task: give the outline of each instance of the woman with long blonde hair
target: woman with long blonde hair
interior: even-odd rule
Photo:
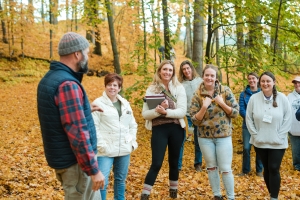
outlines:
[[[178,164],[180,149],[183,142],[184,136],[185,121],[183,119],[186,113],[187,101],[184,88],[178,81],[176,76],[174,63],[169,60],[164,60],[159,66],[154,76],[152,84],[148,88],[145,95],[164,94],[166,98],[162,103],[158,105],[153,109],[149,109],[148,104],[144,102],[142,114],[146,121],[146,128],[152,131],[151,143],[152,157],[152,162],[145,179],[141,197],[141,200],[145,200],[149,199],[151,191],[163,162],[167,146],[168,148],[169,176],[169,194],[171,198],[177,198],[178,178],[179,175]]]

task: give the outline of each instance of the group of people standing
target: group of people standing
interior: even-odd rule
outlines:
[[[246,88],[240,95],[240,113],[244,120],[243,123],[243,163],[242,172],[237,175],[242,176],[246,175],[251,171],[250,162],[250,156],[251,146],[253,143],[256,153],[256,157],[255,161],[256,165],[256,176],[263,176],[269,192],[270,192],[271,199],[277,199],[280,187],[280,167],[285,150],[288,146],[287,132],[289,136],[292,149],[293,166],[295,170],[300,171],[300,119],[297,119],[297,112],[300,112],[300,77],[296,77],[291,81],[294,85],[294,90],[286,96],[276,90],[276,83],[275,76],[269,72],[264,72],[260,77],[260,79],[256,73],[250,73],[247,78],[249,84]]]
[[[190,61],[185,61],[181,63],[177,80],[174,62],[170,60],[163,60],[157,68],[152,82],[146,91],[146,95],[165,94],[165,100],[153,109],[149,109],[147,102],[143,104],[142,115],[146,121],[145,127],[152,132],[151,139],[151,147],[152,159],[150,168],[146,175],[141,195],[141,200],[149,199],[152,189],[162,165],[167,147],[168,149],[169,175],[169,196],[177,199],[179,172],[182,166],[182,157],[186,131],[193,132],[195,148],[195,154],[194,167],[196,171],[202,171],[202,156],[204,157],[210,185],[215,199],[224,199],[221,190],[221,178],[225,188],[227,199],[234,199],[234,177],[231,166],[233,157],[232,134],[232,119],[240,114],[243,118],[243,164],[241,176],[247,175],[251,171],[250,162],[250,156],[251,144],[256,150],[256,174],[263,177],[271,198],[277,200],[280,186],[280,167],[283,156],[288,145],[287,133],[289,132],[293,154],[293,164],[296,170],[300,170],[300,131],[300,77],[296,77],[293,81],[295,90],[287,96],[277,90],[275,76],[270,72],[264,72],[259,76],[253,72],[248,75],[248,87],[240,94],[239,103],[228,86],[222,85],[218,80],[218,68],[208,63],[203,70],[202,78],[198,75]],[[130,161],[130,153],[138,148],[136,140],[137,126],[132,109],[128,101],[119,95],[124,80],[120,75],[113,73],[106,75],[104,79],[105,90],[102,95],[90,104],[86,93],[81,83],[83,75],[87,70],[89,44],[87,40],[77,33],[69,32],[62,37],[59,44],[60,61],[51,63],[49,72],[43,77],[38,86],[37,100],[38,104],[38,111],[46,159],[50,167],[54,168],[57,178],[62,184],[66,199],[106,199],[106,189],[109,182],[110,170],[114,171],[114,199],[121,200],[125,199],[126,178]]]
[[[280,174],[280,167],[285,150],[288,146],[288,140],[287,133],[290,132],[293,154],[293,165],[297,171],[299,153],[295,134],[295,130],[299,130],[300,121],[294,121],[299,118],[300,84],[300,77],[296,77],[293,81],[295,90],[287,97],[276,89],[276,80],[274,74],[270,72],[263,72],[259,77],[254,71],[247,76],[248,84],[246,88],[240,95],[239,104],[229,87],[221,85],[218,80],[218,67],[208,64],[203,70],[202,79],[198,79],[192,65],[189,61],[185,61],[180,65],[179,79],[185,89],[186,103],[176,104],[176,98],[181,99],[173,88],[182,88],[177,84],[174,64],[170,61],[163,61],[157,69],[153,83],[148,89],[146,94],[153,94],[164,93],[168,98],[154,109],[150,110],[144,102],[143,115],[146,120],[146,125],[152,132],[151,144],[152,148],[152,163],[144,183],[141,200],[149,199],[150,193],[162,163],[167,145],[169,152],[169,162],[170,170],[169,183],[170,198],[177,198],[178,172],[175,167],[174,160],[181,162],[182,157],[170,156],[183,151],[178,149],[178,144],[182,139],[182,131],[168,133],[172,127],[185,128],[178,121],[182,120],[184,111],[188,111],[186,115],[188,122],[192,121],[195,132],[195,141],[199,143],[200,151],[204,158],[209,180],[215,199],[223,199],[220,184],[220,171],[226,193],[227,199],[234,199],[234,178],[231,167],[233,154],[232,139],[232,125],[231,118],[235,118],[240,114],[243,118],[243,141],[244,147],[242,172],[238,176],[247,175],[250,171],[250,152],[252,144],[256,152],[256,175],[264,178],[271,199],[278,199],[281,179]],[[164,142],[161,148],[157,149],[157,137]],[[157,128],[169,126],[157,136]],[[201,167],[202,160],[197,163],[195,158],[195,170],[198,163]],[[175,106],[169,107],[169,102],[175,102]],[[151,113],[151,117],[144,115],[145,111]],[[179,140],[173,142],[174,134]],[[290,95],[295,95],[289,103]],[[181,109],[183,105],[187,106],[186,110]],[[181,170],[181,163],[177,166]],[[171,101],[168,96],[174,97]],[[157,120],[161,122],[152,124]],[[174,115],[175,112],[181,115]],[[148,177],[152,177],[151,182]]]
[[[203,71],[203,80],[197,75],[192,64],[188,61],[184,61],[180,67],[180,79],[182,85],[178,83],[176,76],[174,62],[165,59],[159,66],[155,74],[153,82],[147,90],[145,95],[164,93],[167,99],[154,109],[149,110],[147,103],[144,103],[143,110],[143,116],[146,120],[146,127],[152,131],[151,145],[152,149],[152,163],[144,183],[141,198],[143,200],[149,199],[150,193],[162,164],[166,149],[168,147],[169,158],[168,158],[170,170],[169,175],[169,189],[171,198],[177,198],[178,175],[180,167],[178,164],[181,148],[184,138],[184,134],[185,123],[181,123],[186,114],[188,121],[193,122],[195,126],[195,143],[199,142],[201,150],[199,149],[199,145],[195,146],[195,169],[201,172],[202,158],[202,152],[209,172],[209,180],[216,199],[222,199],[218,166],[223,173],[222,177],[226,187],[228,197],[234,199],[234,185],[233,176],[231,168],[232,154],[232,149],[231,136],[232,130],[231,117],[236,117],[238,114],[238,104],[235,99],[233,94],[229,88],[220,85],[217,79],[218,72],[217,67],[208,64]],[[173,130],[175,127],[179,128],[177,132]],[[200,158],[197,158],[198,154]]]

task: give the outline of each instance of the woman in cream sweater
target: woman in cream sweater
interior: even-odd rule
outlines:
[[[262,161],[264,169],[264,174],[263,174],[265,183],[270,194],[271,200],[274,200],[278,198],[281,177],[279,171],[282,159],[288,144],[287,134],[291,127],[291,108],[288,99],[284,94],[277,91],[275,86],[276,82],[275,77],[271,72],[264,72],[259,79],[259,83],[262,91],[252,95],[249,101],[246,113],[246,124],[251,136],[250,143],[254,145],[256,153],[259,155]]]

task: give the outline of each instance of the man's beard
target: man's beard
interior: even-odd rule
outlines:
[[[79,72],[82,72],[86,74],[88,71],[88,61],[85,55],[83,53],[83,60],[78,63],[79,68],[80,68]]]

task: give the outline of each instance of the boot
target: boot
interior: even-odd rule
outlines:
[[[141,199],[139,200],[149,200],[149,195],[147,194],[141,194]]]
[[[223,200],[223,197],[221,196],[214,196],[214,200]]]
[[[177,198],[177,189],[171,189],[169,190],[170,196],[170,198],[174,198],[172,199]]]

